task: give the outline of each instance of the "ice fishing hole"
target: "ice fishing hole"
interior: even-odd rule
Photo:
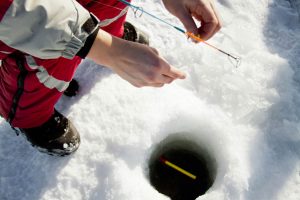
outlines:
[[[194,141],[182,138],[169,137],[156,146],[155,150],[152,153],[149,160],[149,176],[150,184],[159,192],[167,196],[172,200],[194,200],[198,197],[206,193],[213,184],[215,180],[217,171],[217,166],[216,161],[208,150]]]

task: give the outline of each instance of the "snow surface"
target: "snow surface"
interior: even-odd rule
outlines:
[[[128,18],[151,36],[151,46],[157,48],[168,61],[188,74],[188,78],[159,89],[151,88],[136,89],[106,68],[97,66],[88,60],[84,61],[78,70],[76,76],[81,86],[80,94],[74,98],[63,97],[56,107],[71,119],[81,133],[82,144],[78,151],[70,157],[58,158],[41,154],[29,145],[25,139],[16,136],[14,132],[4,120],[0,120],[0,200],[51,200],[55,199],[92,200],[163,200],[168,198],[157,192],[149,183],[147,175],[148,159],[158,144],[166,138],[180,136],[194,141],[208,149],[215,158],[218,164],[217,178],[212,188],[197,200],[263,200],[270,199],[293,200],[300,199],[300,36],[300,25],[296,11],[287,0],[218,0],[217,7],[223,20],[223,29],[209,42],[225,50],[243,56],[242,65],[235,69],[225,56],[202,44],[189,43],[182,34],[144,15],[140,18],[135,18],[130,10]],[[181,23],[166,11],[159,0],[136,0],[134,3],[172,23],[179,25]]]
[[[290,0],[291,3],[293,7],[297,10],[299,15],[299,20],[300,18],[300,0]]]

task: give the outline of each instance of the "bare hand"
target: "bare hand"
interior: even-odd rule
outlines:
[[[129,82],[133,85],[137,87],[149,86],[156,87],[161,87],[165,84],[170,83],[176,79],[185,79],[185,74],[167,63],[164,59],[159,56],[157,51],[153,48],[140,44],[123,40],[112,36],[105,32],[100,30],[96,39],[88,55],[89,58],[93,59],[96,63],[107,66],[123,78]]]
[[[175,16],[179,18],[179,19],[183,24],[188,32],[191,32],[195,34],[200,34],[202,39],[206,40],[212,37],[216,32],[220,30],[221,26],[220,19],[216,11],[213,0],[163,0],[165,6],[167,10]],[[194,16],[197,20],[201,22],[201,25],[198,29],[193,18]]]

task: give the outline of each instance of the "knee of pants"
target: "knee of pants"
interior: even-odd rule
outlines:
[[[73,77],[75,71],[81,60],[78,56],[71,60],[63,58],[48,60],[35,59],[32,57],[23,55],[24,62],[22,62],[24,66],[25,72],[21,72],[16,64],[16,62],[10,58],[9,62],[4,62],[4,65],[0,69],[0,82],[1,80],[0,89],[0,115],[10,122],[12,126],[20,128],[30,128],[38,126],[44,123],[50,118],[54,111],[54,106],[59,99]]]

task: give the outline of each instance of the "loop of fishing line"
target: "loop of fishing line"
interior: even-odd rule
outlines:
[[[135,18],[139,18],[142,17],[142,16],[144,12],[144,11],[143,7],[138,7],[136,8],[130,7],[132,10],[134,14]]]
[[[241,62],[241,57],[231,54],[219,48],[217,48],[217,47],[210,44],[204,40],[198,35],[196,35],[190,32],[186,32],[185,34],[190,38],[197,42],[201,42],[222,53],[225,55],[227,55],[230,62],[232,64],[237,68],[240,66]]]

